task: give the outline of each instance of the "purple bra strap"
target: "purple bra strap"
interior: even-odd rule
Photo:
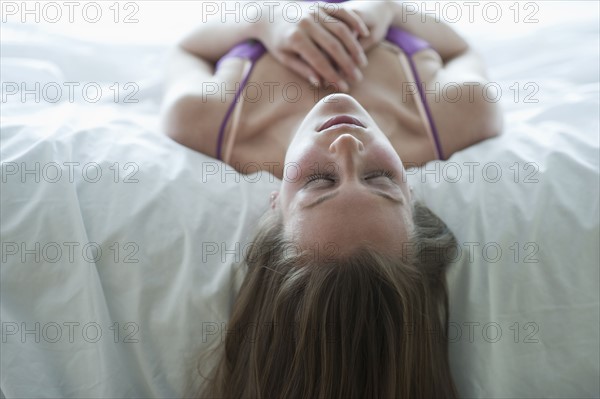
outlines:
[[[407,56],[420,96],[423,105],[431,128],[435,146],[440,160],[444,160],[443,154],[438,132],[435,124],[433,120],[431,112],[425,97],[425,95],[421,80],[416,68],[413,58],[414,54],[424,49],[431,47],[429,43],[409,33],[391,26],[385,39],[393,43],[394,43],[404,51]]]
[[[225,59],[232,58],[243,58],[251,60],[253,62],[257,61],[259,58],[267,52],[267,50],[261,42],[257,41],[249,41],[240,43],[235,46],[218,61],[216,65],[217,70],[221,64]]]
[[[267,52],[266,48],[259,42],[249,42],[245,43],[242,43],[236,46],[218,61],[216,67],[217,69],[226,58],[244,58],[251,61],[251,66],[242,81],[239,88],[236,93],[233,101],[229,107],[224,118],[219,130],[217,145],[217,159],[222,160],[221,155],[225,130],[228,122],[243,91],[248,82],[251,73],[258,59]]]

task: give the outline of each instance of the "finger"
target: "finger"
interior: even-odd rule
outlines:
[[[308,30],[310,37],[341,69],[347,77],[351,77],[354,81],[358,81],[362,80],[362,74],[357,66],[357,63],[353,60],[342,42],[321,25],[315,22]],[[343,29],[348,29],[341,23],[337,26],[343,26]],[[349,29],[347,32],[348,36],[352,37]]]
[[[332,83],[338,86],[343,91],[349,91],[349,84],[336,72],[330,62],[312,40],[309,36],[304,36],[302,40],[298,42],[296,47],[298,55],[325,80],[325,86],[328,83]]]
[[[375,39],[372,37],[367,38],[359,39],[359,43],[360,43],[362,49],[366,52],[370,50],[376,43]]]
[[[359,15],[354,11],[350,9],[345,8],[338,4],[323,4],[322,9],[326,14],[339,20],[345,23],[349,28],[358,32],[362,37],[366,37],[370,36],[370,31],[367,26]],[[328,19],[324,19],[326,23],[332,22]]]
[[[308,80],[309,83],[315,87],[320,87],[321,83],[317,73],[304,61],[295,54],[281,53],[278,58],[281,63],[289,68],[304,78]]]
[[[347,51],[351,56],[355,64],[365,67],[368,63],[366,55],[357,38],[357,31],[351,31],[350,28],[340,21],[337,23],[323,23],[323,27],[329,31],[333,35],[343,44]]]

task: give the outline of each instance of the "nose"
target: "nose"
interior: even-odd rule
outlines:
[[[351,134],[346,133],[337,137],[330,145],[329,150],[332,153],[342,155],[349,155],[360,152],[364,151],[364,147],[363,143]]]
[[[362,163],[360,155],[364,150],[364,146],[362,142],[352,135],[347,133],[339,136],[334,141],[329,147],[329,151],[335,155],[337,165],[343,181],[345,176],[349,178],[358,176],[358,169]]]

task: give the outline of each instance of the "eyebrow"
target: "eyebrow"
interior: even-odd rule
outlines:
[[[313,208],[321,203],[338,195],[340,191],[334,191],[321,196],[313,202],[301,208],[305,209],[309,209]],[[377,195],[397,204],[404,204],[404,201],[401,199],[393,196],[383,191],[374,189],[368,191],[376,195]]]

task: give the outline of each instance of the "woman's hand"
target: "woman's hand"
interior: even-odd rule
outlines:
[[[364,49],[359,40],[364,40],[371,35],[367,26],[352,8],[340,7],[340,4],[332,4],[320,2],[297,3],[302,10],[302,15],[299,19],[285,18],[280,6],[274,7],[273,20],[265,23],[259,34],[259,38],[271,54],[281,63],[305,78],[312,84],[317,86],[333,84],[341,91],[347,92],[349,88],[348,80],[355,82],[362,80],[362,74],[359,68],[366,66],[367,60]]]
[[[393,1],[349,1],[338,4],[341,7],[359,16],[361,20],[365,23],[370,32],[370,36],[360,38],[359,41],[365,52],[366,52],[382,41],[385,37],[398,11]]]

